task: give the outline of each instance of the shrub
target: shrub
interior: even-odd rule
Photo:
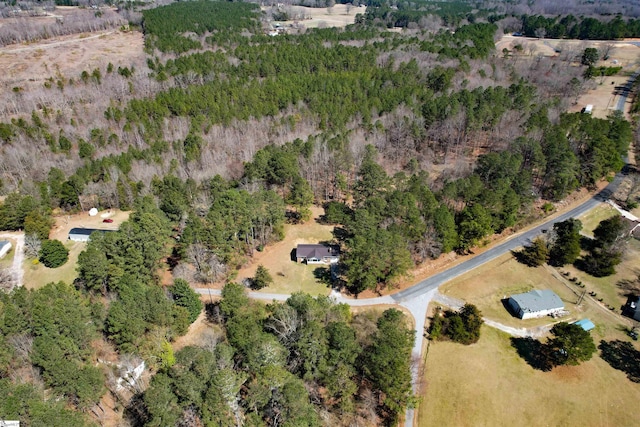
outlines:
[[[44,240],[40,250],[39,259],[47,268],[56,268],[65,264],[68,260],[69,251],[59,240]]]

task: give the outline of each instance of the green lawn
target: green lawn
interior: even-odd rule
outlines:
[[[69,260],[63,265],[57,268],[51,269],[46,267],[40,263],[34,263],[33,260],[25,259],[24,266],[25,273],[24,276],[24,283],[27,288],[32,289],[37,289],[51,282],[63,281],[71,285],[78,276],[76,266],[79,254],[85,249],[87,243],[79,242],[67,241],[63,244],[69,249]]]
[[[612,217],[616,215],[618,211],[608,204],[603,203],[592,209],[583,215],[577,218],[582,222],[582,234],[586,235],[593,238],[593,230],[598,226],[601,221]]]

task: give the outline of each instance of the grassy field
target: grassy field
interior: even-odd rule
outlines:
[[[629,415],[640,397],[640,384],[633,383],[627,379],[624,373],[613,369],[596,355],[588,362],[576,367],[560,367],[548,372],[535,370],[519,357],[512,346],[508,335],[485,326],[480,341],[471,347],[447,342],[438,342],[430,344],[425,371],[425,391],[419,409],[420,418],[418,423],[419,427],[442,426],[499,426],[516,424],[526,426],[619,426],[636,424]]]
[[[578,297],[570,286],[566,285],[551,274],[545,267],[531,268],[516,261],[510,253],[502,256],[442,286],[439,291],[440,293],[464,300],[477,306],[487,318],[515,327],[535,327],[551,323],[552,319],[548,318],[521,320],[514,317],[505,309],[502,300],[513,294],[527,292],[534,289],[551,289],[559,295],[571,312]]]
[[[593,238],[593,230],[598,226],[601,221],[615,216],[617,212],[611,205],[603,203],[578,218],[582,223],[583,227],[581,233],[589,237]]]
[[[34,263],[29,259],[25,259],[24,266],[24,286],[30,289],[37,289],[42,287],[48,283],[53,282],[63,281],[71,285],[78,276],[76,266],[79,254],[85,249],[86,243],[81,242],[63,241],[64,245],[69,249],[69,260],[63,265],[55,269],[51,269],[46,267],[40,263]]]

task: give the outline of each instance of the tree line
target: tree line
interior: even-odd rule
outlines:
[[[591,17],[579,17],[569,14],[564,16],[548,17],[540,15],[524,15],[521,17],[522,25],[522,33],[528,37],[542,37],[562,39],[563,38],[571,39],[594,40],[613,40],[625,38],[640,37],[640,20],[632,19],[623,19],[622,15],[617,15],[611,19],[599,19]]]

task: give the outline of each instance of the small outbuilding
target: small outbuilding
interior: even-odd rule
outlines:
[[[315,244],[299,244],[296,249],[296,260],[300,263],[305,262],[308,264],[333,264],[339,262],[339,252],[337,247],[331,245]]]
[[[0,259],[2,258],[8,253],[12,246],[11,242],[10,242],[6,240],[2,240],[1,242],[0,240]]]
[[[640,321],[640,297],[632,297],[628,303],[624,308],[623,313],[632,318],[636,320]]]
[[[74,241],[82,242],[86,242],[90,240],[90,235],[94,232],[110,232],[115,230],[100,229],[88,228],[74,228],[69,231],[68,239]]]
[[[508,301],[508,304],[511,309],[519,318],[524,319],[543,317],[549,315],[557,314],[564,310],[565,306],[561,299],[552,290],[534,290],[529,292],[511,296]]]
[[[580,326],[583,330],[588,331],[589,331],[595,328],[595,326],[593,322],[589,319],[581,319],[581,320],[574,322],[574,324]]]

